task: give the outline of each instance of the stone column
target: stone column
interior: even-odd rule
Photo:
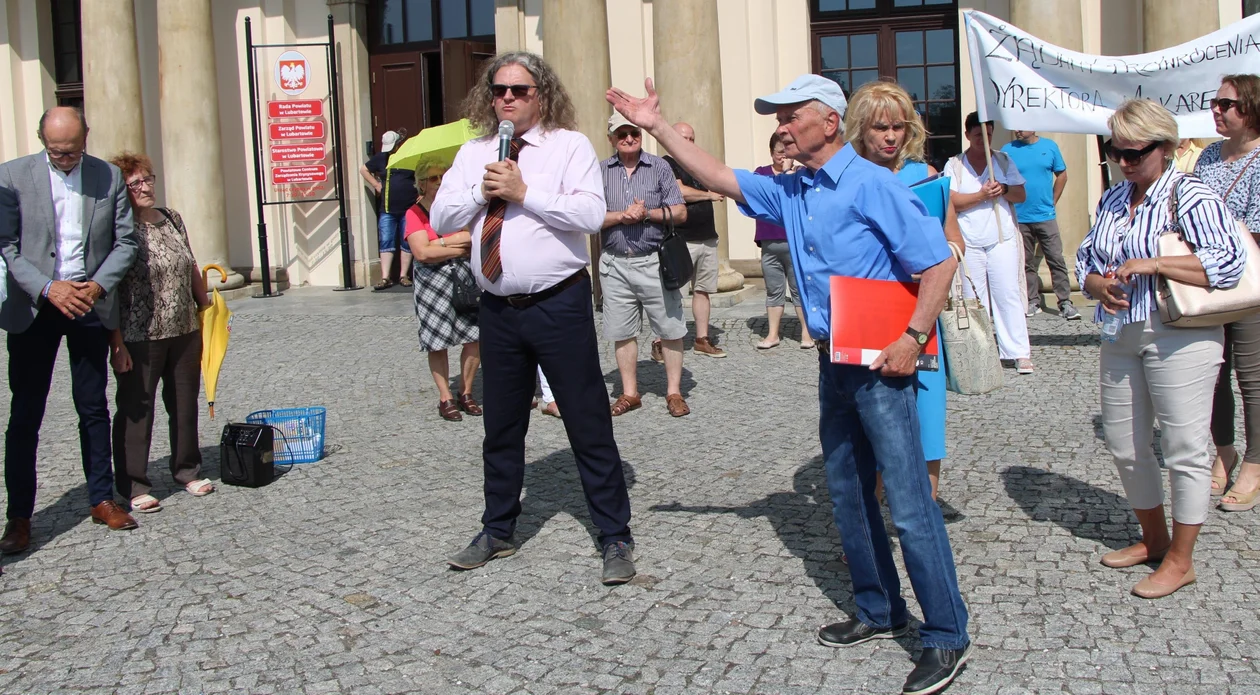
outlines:
[[[1088,199],[1088,177],[1099,176],[1097,168],[1089,165],[1087,152],[1089,147],[1095,146],[1093,136],[1055,133],[1038,133],[1038,135],[1055,141],[1060,147],[1069,176],[1068,182],[1056,208],[1056,216],[1061,236],[1064,255],[1072,285],[1076,286],[1076,279],[1072,270],[1077,250],[1090,226],[1089,214],[1093,207]],[[1079,0],[1011,0],[1011,23],[1035,34],[1046,42],[1077,51],[1083,51],[1083,17]],[[1043,262],[1040,270],[1042,287],[1049,291],[1052,285],[1048,268]]]
[[[85,113],[90,127],[90,149],[97,157],[108,158],[124,151],[144,153],[146,148],[142,98],[137,49],[134,0],[92,0],[81,5]]]
[[[167,205],[179,211],[187,223],[191,245],[199,265],[217,264],[230,271],[226,225],[222,151],[210,0],[163,0],[157,3],[157,26],[161,40],[159,48],[159,91],[164,169],[162,174]],[[225,282],[219,282],[216,273],[210,273],[211,285],[224,289],[244,285],[244,277],[231,271]]]
[[[670,0],[653,4],[653,71],[656,87],[667,117],[672,122],[685,121],[694,127],[697,145],[720,160],[725,160],[721,68],[719,49],[717,0]],[[743,286],[743,276],[730,268],[726,205],[714,205],[715,222],[719,236],[719,292],[735,291]]]
[[[1143,31],[1143,51],[1148,52],[1171,47],[1202,36],[1220,29],[1218,0],[1179,0],[1175,3],[1164,0],[1143,0],[1142,7]]]

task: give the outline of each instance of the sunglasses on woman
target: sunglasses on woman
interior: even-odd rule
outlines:
[[[1108,156],[1113,162],[1132,165],[1136,165],[1141,162],[1143,158],[1158,148],[1162,143],[1158,141],[1152,143],[1141,149],[1121,149],[1114,147],[1109,140],[1106,144]]]
[[[1232,108],[1237,108],[1241,103],[1238,99],[1222,98],[1214,98],[1209,101],[1210,108],[1219,110],[1223,114]]]
[[[537,89],[537,85],[519,84],[508,85],[500,84],[492,84],[490,88],[493,96],[499,98],[505,97],[509,89],[516,99],[522,99],[529,95],[531,90]]]

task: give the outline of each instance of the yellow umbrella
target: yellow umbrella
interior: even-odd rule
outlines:
[[[467,119],[462,119],[453,123],[427,128],[403,143],[389,158],[387,168],[394,169],[414,170],[421,162],[449,169],[456,155],[462,144],[478,136]]]
[[[214,419],[214,406],[218,375],[227,350],[232,314],[217,288],[212,290],[212,297],[210,305],[199,310],[199,316],[203,346],[201,365],[210,417]],[[202,274],[208,285],[208,272],[212,269],[220,273],[222,280],[226,280],[226,271],[218,265],[211,264],[202,269]]]

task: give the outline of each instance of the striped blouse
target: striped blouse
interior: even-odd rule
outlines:
[[[1107,271],[1135,258],[1154,258],[1158,256],[1158,237],[1170,226],[1169,199],[1173,184],[1177,185],[1179,213],[1185,239],[1201,262],[1212,287],[1228,288],[1236,285],[1243,271],[1246,253],[1233,218],[1221,198],[1196,177],[1182,174],[1170,166],[1147,191],[1145,199],[1136,209],[1133,221],[1129,222],[1129,206],[1133,185],[1130,181],[1121,182],[1105,192],[1099,203],[1094,224],[1078,249],[1075,271],[1083,293],[1095,300],[1085,290],[1085,279],[1090,272],[1105,275]],[[1155,286],[1152,276],[1134,275],[1135,289],[1130,293],[1128,322],[1144,322],[1155,310]],[[1095,321],[1101,321],[1104,312],[1100,302],[1095,312]]]

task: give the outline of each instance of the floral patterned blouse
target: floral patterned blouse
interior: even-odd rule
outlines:
[[[170,216],[157,225],[142,222],[137,215],[135,234],[138,247],[136,258],[120,285],[120,326],[124,342],[143,342],[178,337],[199,330],[197,307],[193,294],[192,279],[196,264],[182,219],[174,210],[160,208]]]

